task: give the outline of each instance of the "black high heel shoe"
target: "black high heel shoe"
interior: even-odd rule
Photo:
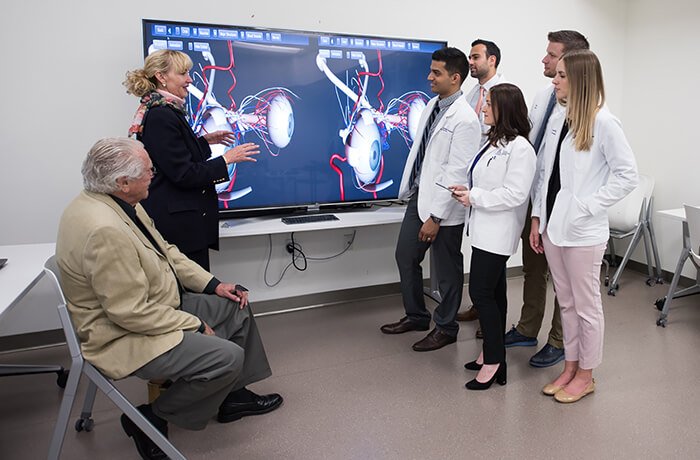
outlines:
[[[482,368],[483,364],[478,364],[476,360],[466,363],[464,366],[465,369],[474,371],[478,371]]]
[[[470,390],[485,390],[491,387],[491,386],[495,380],[499,385],[505,385],[507,380],[506,378],[507,374],[507,367],[505,362],[501,362],[496,372],[493,376],[489,381],[483,383],[476,380],[476,378],[466,383],[465,387]]]

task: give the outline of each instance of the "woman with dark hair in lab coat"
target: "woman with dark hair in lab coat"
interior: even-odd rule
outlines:
[[[467,234],[471,237],[472,252],[470,268],[469,293],[474,306],[478,310],[483,339],[483,350],[476,360],[465,364],[466,369],[478,371],[477,377],[466,384],[466,388],[472,390],[484,390],[489,388],[495,380],[502,385],[506,385],[506,365],[504,339],[507,307],[506,264],[508,258],[516,252],[525,219],[530,191],[536,167],[536,155],[528,139],[530,128],[526,103],[518,86],[506,83],[493,86],[486,96],[486,103],[483,108],[484,122],[490,126],[487,141],[469,165],[467,181],[469,186],[452,186],[453,196],[469,209],[466,215]]]

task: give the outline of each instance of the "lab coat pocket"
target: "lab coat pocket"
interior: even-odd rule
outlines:
[[[567,233],[569,238],[573,240],[587,237],[592,229],[592,222],[593,216],[588,211],[581,201],[577,197],[572,195],[571,207],[570,207],[568,223],[568,229]]]
[[[435,164],[445,165],[449,159],[448,153],[452,138],[453,133],[444,127],[435,131],[432,136],[429,143],[429,150]]]

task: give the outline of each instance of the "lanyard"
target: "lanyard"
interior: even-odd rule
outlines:
[[[472,175],[474,169],[476,165],[479,161],[483,155],[488,149],[490,147],[490,143],[487,142],[477,154],[469,170],[468,174],[468,178],[469,188],[471,189],[473,184]]]

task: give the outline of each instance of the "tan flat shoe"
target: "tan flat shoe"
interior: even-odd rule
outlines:
[[[595,380],[592,381],[584,390],[581,394],[577,395],[572,395],[568,393],[563,389],[559,390],[554,396],[555,400],[561,403],[573,403],[578,401],[587,395],[593,393],[595,390]]]
[[[553,396],[558,392],[565,386],[561,385],[555,385],[550,383],[550,384],[545,385],[542,389],[542,393],[549,396]]]

